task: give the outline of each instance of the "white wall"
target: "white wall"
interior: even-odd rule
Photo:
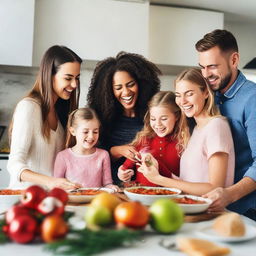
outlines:
[[[241,68],[253,58],[256,57],[256,24],[246,23],[238,22],[240,23],[234,22],[225,22],[225,28],[233,33],[237,40],[240,54],[240,68]]]
[[[149,55],[153,62],[158,64],[188,66],[196,66],[198,62],[197,59],[197,54],[194,45],[205,33],[218,28],[223,29],[224,17],[223,13],[217,12],[184,8],[178,8],[162,6],[150,6],[149,27]]]

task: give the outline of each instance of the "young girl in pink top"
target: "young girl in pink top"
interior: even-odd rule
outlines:
[[[112,184],[112,181],[110,165],[110,158],[108,152],[102,149],[95,147],[98,141],[99,135],[100,123],[94,111],[90,108],[81,108],[73,111],[69,116],[67,128],[68,136],[67,134],[66,149],[58,153],[55,161],[54,170],[54,177],[64,177],[71,181],[82,185],[82,187],[102,187],[102,186],[116,190],[118,190],[118,187]]]
[[[176,102],[182,111],[181,124],[178,139],[179,152],[181,153],[180,170],[180,180],[163,177],[158,171],[158,166],[156,161],[151,155],[144,155],[141,168],[139,169],[150,181],[162,186],[179,188],[185,193],[198,195],[202,195],[217,187],[224,187],[229,186],[233,183],[234,175],[234,147],[230,128],[226,119],[220,115],[218,110],[214,103],[214,96],[207,82],[203,77],[199,69],[193,68],[184,71],[178,76],[175,82],[175,86]],[[146,164],[145,159],[150,160],[152,165]]]

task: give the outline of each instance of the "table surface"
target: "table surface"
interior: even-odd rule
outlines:
[[[181,252],[173,250],[168,250],[164,248],[159,245],[159,241],[162,239],[169,240],[175,240],[177,236],[196,237],[201,237],[196,233],[201,229],[208,226],[212,224],[212,220],[208,221],[204,221],[191,223],[185,223],[182,227],[177,233],[169,235],[163,235],[159,234],[147,235],[140,240],[130,248],[120,248],[112,250],[97,255],[120,256],[131,256],[129,255],[137,256],[135,255],[164,256],[170,255],[177,256],[186,255]],[[0,245],[0,255],[17,256],[15,255],[24,256],[32,255],[41,256],[49,256],[54,254],[47,252],[43,249],[44,245],[42,244],[32,244],[24,245],[13,243],[7,243],[9,244]],[[228,247],[231,249],[231,254],[228,255],[237,256],[245,255],[248,256],[255,256],[256,246],[256,239],[254,239],[242,242],[231,243],[215,242],[221,246]],[[79,206],[67,206],[67,210],[71,210],[75,211],[78,216],[83,216],[86,210],[86,206],[81,205]],[[253,221],[243,216],[243,218],[246,224],[254,226],[256,229],[256,222]]]

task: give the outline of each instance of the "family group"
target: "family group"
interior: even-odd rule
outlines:
[[[208,197],[214,200],[209,211],[219,211],[226,207],[230,210],[243,214],[256,221],[256,84],[248,80],[238,68],[239,53],[236,39],[230,31],[217,29],[207,34],[195,44],[195,49],[198,53],[199,67],[186,69],[177,76],[174,83],[174,91],[160,91],[160,78],[161,72],[156,65],[139,54],[123,52],[118,53],[116,57],[110,57],[98,62],[92,76],[88,91],[85,107],[79,108],[81,58],[69,48],[57,45],[50,47],[43,56],[37,78],[32,89],[16,106],[10,126],[10,154],[7,167],[10,174],[10,188],[23,188],[33,184],[39,184],[48,188],[59,187],[67,190],[83,187],[107,187],[119,192],[119,186],[123,183],[132,181],[147,186],[161,186],[181,189],[184,193]]]

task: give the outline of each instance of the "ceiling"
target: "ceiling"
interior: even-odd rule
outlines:
[[[179,7],[184,7],[216,11],[224,12],[226,21],[237,22],[245,22],[256,23],[256,0],[150,0],[150,4],[158,4]]]

